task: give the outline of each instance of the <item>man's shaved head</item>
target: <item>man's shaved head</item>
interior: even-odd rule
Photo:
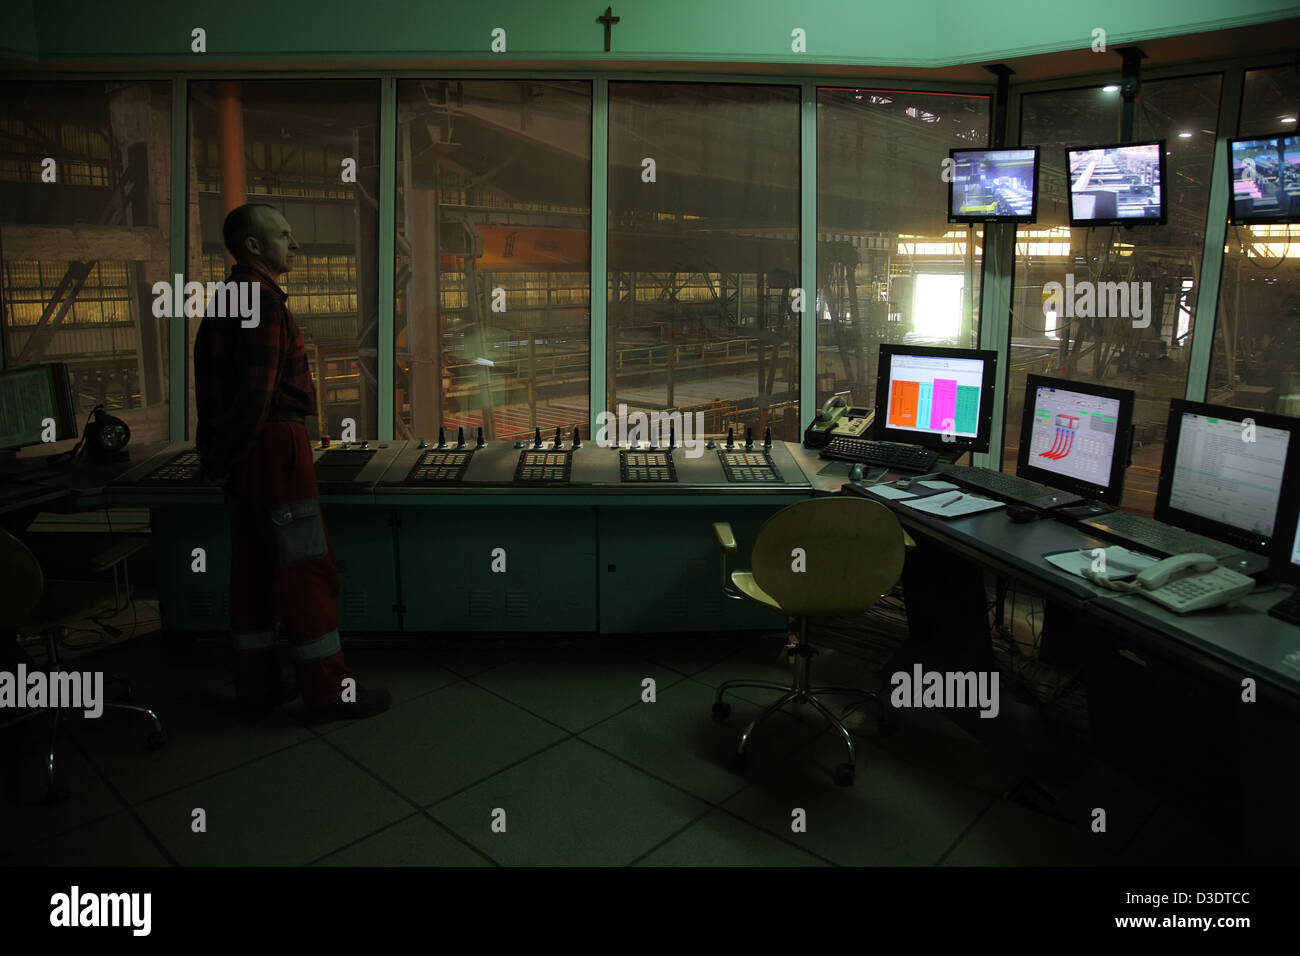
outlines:
[[[248,203],[231,210],[223,224],[223,241],[238,264],[255,268],[274,278],[291,270],[298,247],[289,224],[283,215],[273,206],[263,203]]]
[[[250,255],[243,241],[251,235],[262,242],[270,230],[274,228],[274,222],[271,214],[279,212],[273,206],[263,203],[247,203],[232,210],[226,217],[223,227],[223,242],[237,262],[245,262]]]

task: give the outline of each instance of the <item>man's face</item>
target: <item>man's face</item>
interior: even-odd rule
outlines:
[[[250,252],[250,262],[274,277],[290,271],[299,246],[293,237],[290,225],[277,210],[259,210],[259,235],[246,241]]]

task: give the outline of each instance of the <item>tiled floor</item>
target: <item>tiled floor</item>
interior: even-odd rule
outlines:
[[[369,721],[308,727],[289,709],[255,725],[239,724],[212,699],[230,693],[219,652],[165,644],[156,634],[78,661],[72,666],[131,675],[138,699],[155,707],[169,729],[168,746],[147,750],[147,722],[122,714],[65,725],[57,767],[72,796],[55,809],[41,806],[44,719],[0,735],[5,784],[0,822],[0,863],[11,865],[762,865],[1077,865],[1164,862],[1180,842],[1181,824],[1141,790],[1102,767],[1089,767],[1072,790],[1057,793],[1049,815],[1017,802],[1017,771],[935,713],[900,711],[896,732],[880,737],[867,711],[850,713],[857,749],[857,780],[852,788],[835,787],[832,776],[845,748],[812,711],[776,715],[752,741],[748,770],[739,771],[731,759],[740,731],[775,694],[750,690],[735,695],[725,724],[709,718],[716,685],[738,677],[789,680],[780,638],[529,638],[351,644],[348,661],[363,682],[393,690],[394,709]],[[814,664],[816,683],[880,684],[863,659],[825,649]],[[1108,807],[1108,831],[1093,833],[1091,809]],[[654,702],[641,699],[653,680]]]

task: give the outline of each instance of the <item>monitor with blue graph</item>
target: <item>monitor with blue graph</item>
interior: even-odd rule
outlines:
[[[1130,447],[1134,392],[1126,390],[1029,374],[1027,381],[1017,471],[1017,475],[1097,501],[1119,504]]]

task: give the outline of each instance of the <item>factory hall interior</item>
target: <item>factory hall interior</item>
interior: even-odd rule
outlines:
[[[751,0],[434,4],[194,3],[170,7],[17,0],[0,15],[0,864],[18,870],[58,867],[1179,867],[1300,863],[1300,241],[1300,8],[1275,0],[1032,5],[1022,0],[919,0],[900,7]]]

